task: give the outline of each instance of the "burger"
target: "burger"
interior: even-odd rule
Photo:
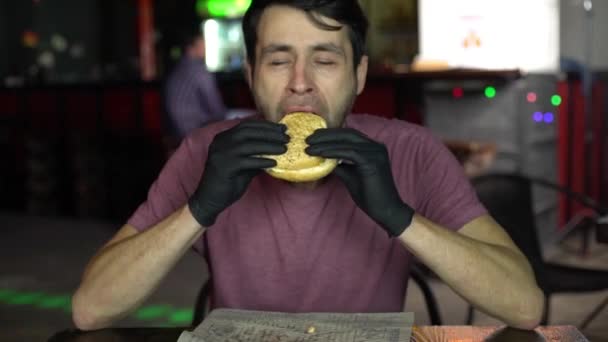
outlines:
[[[318,180],[328,175],[337,165],[337,160],[308,155],[305,150],[308,146],[305,139],[318,129],[328,127],[326,122],[322,117],[312,113],[302,112],[294,112],[283,117],[279,122],[287,126],[286,134],[290,136],[290,140],[287,145],[287,150],[284,154],[278,155],[270,155],[265,157],[276,161],[277,165],[273,168],[265,169],[267,173],[276,178],[292,182],[308,182]]]

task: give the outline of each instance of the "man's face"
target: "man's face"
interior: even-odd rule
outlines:
[[[329,31],[318,27],[310,20],[305,12],[291,7],[274,5],[266,9],[260,19],[257,35],[258,39],[255,51],[255,68],[248,67],[248,79],[258,108],[267,120],[277,122],[288,113],[298,111],[313,112],[325,118],[329,127],[341,127],[347,114],[350,110],[355,98],[363,89],[367,71],[367,56],[363,57],[355,72],[353,65],[353,53],[346,26],[338,31]],[[333,26],[341,26],[338,22],[322,16],[324,22]]]

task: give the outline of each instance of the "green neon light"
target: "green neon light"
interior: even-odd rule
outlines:
[[[16,294],[16,292],[12,290],[6,289],[0,289],[0,301],[4,301],[10,298]]]
[[[71,308],[71,298],[66,295],[58,295],[54,296],[48,296],[43,298],[39,300],[37,307],[44,309],[62,309]]]
[[[495,97],[497,93],[496,88],[492,87],[493,86],[489,86],[487,87],[486,87],[484,92],[486,97],[490,99],[494,98]]]
[[[211,17],[237,17],[242,16],[251,4],[251,0],[197,0],[195,7],[197,12],[201,15],[207,14]]]
[[[551,98],[551,102],[553,106],[560,106],[562,102],[562,100],[561,96],[557,95],[553,95]]]
[[[192,322],[193,316],[193,310],[185,309],[181,310],[177,310],[172,313],[169,317],[169,321],[172,323],[179,324],[188,323]]]
[[[42,292],[32,291],[22,291],[0,288],[0,305],[17,306],[30,306],[45,310],[51,310],[62,311],[68,314],[71,314],[71,296],[64,294],[50,294]],[[141,308],[134,313],[133,318],[143,321],[160,320],[157,326],[171,327],[189,325],[193,318],[194,313],[192,309],[179,308],[175,308],[169,305],[150,305]]]
[[[43,299],[44,294],[40,292],[28,292],[24,293],[19,293],[14,295],[6,300],[6,303],[12,305],[31,305],[36,304],[42,297]]]
[[[136,311],[135,316],[137,319],[144,320],[154,320],[160,318],[169,314],[172,312],[172,307],[165,305],[156,305],[154,306],[150,306],[144,307]]]

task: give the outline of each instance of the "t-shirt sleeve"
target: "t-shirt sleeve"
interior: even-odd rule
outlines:
[[[428,219],[451,230],[457,231],[464,225],[474,219],[487,213],[486,209],[480,202],[463,168],[453,155],[441,141],[423,128],[417,140],[415,159],[414,157],[417,181],[415,186],[416,196],[415,210]]]
[[[150,187],[146,201],[141,204],[132,215],[127,222],[139,231],[143,231],[155,225],[186,204],[188,199],[195,189],[201,177],[207,150],[201,146],[206,146],[204,141],[196,143],[191,137],[186,137],[164,166],[158,177]]]

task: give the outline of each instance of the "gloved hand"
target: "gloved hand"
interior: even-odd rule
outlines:
[[[217,215],[240,198],[245,191],[253,177],[264,169],[276,166],[276,161],[258,156],[262,155],[283,154],[287,149],[286,144],[289,140],[289,136],[285,134],[286,126],[266,121],[258,121],[248,120],[242,122],[234,127],[216,135],[209,147],[203,175],[196,190],[190,198],[188,204],[194,218],[204,227],[209,227],[214,223]]]
[[[356,130],[348,128],[331,128],[316,130],[306,141],[310,145],[306,150],[307,154],[329,158],[341,159],[343,162],[333,171],[344,182],[356,204],[384,229],[392,237],[399,236],[411,223],[415,211],[408,205],[402,201],[395,186],[387,150],[384,145],[372,140]]]

